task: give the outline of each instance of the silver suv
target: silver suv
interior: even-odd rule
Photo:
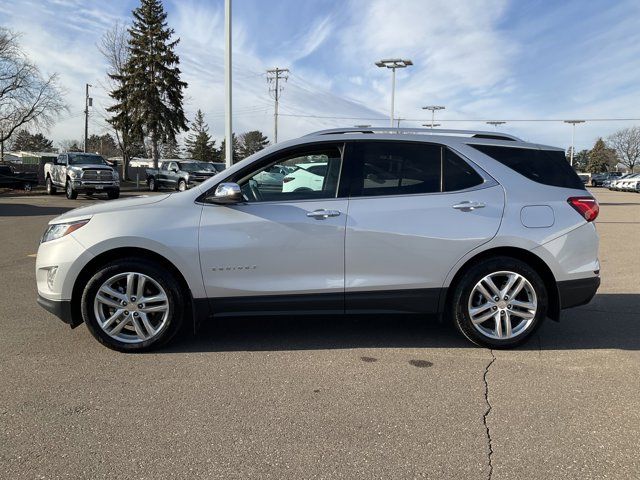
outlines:
[[[36,264],[38,303],[75,328],[84,321],[96,340],[119,351],[144,351],[167,343],[184,323],[197,327],[211,317],[284,314],[418,313],[453,322],[462,334],[477,345],[509,348],[526,340],[547,317],[558,321],[560,310],[589,302],[599,286],[598,237],[593,223],[599,206],[567,163],[561,149],[532,144],[509,135],[492,132],[409,129],[335,129],[315,133],[265,149],[185,192],[135,198],[76,209],[52,220],[42,238]],[[321,182],[303,182],[292,190],[284,182],[294,183],[298,165],[321,164]],[[275,164],[293,172],[281,178],[279,185],[256,181]]]

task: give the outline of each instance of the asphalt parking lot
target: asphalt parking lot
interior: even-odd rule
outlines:
[[[601,237],[602,287],[590,305],[564,312],[561,323],[548,321],[529,343],[513,351],[491,351],[471,346],[450,327],[412,317],[237,319],[217,322],[195,338],[184,338],[154,354],[126,355],[107,350],[94,340],[83,325],[73,331],[35,304],[34,264],[39,238],[48,220],[67,209],[96,200],[67,201],[63,196],[0,196],[0,478],[261,478],[376,478],[491,479],[536,478],[545,479],[640,478],[640,195],[595,189],[602,211],[596,223]]]

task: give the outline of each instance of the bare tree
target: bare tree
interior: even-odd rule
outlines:
[[[62,98],[62,93],[58,83],[58,78],[56,74],[43,76],[37,67],[29,60],[20,47],[18,41],[19,35],[0,26],[0,161],[4,155],[4,143],[18,128],[29,125],[38,128],[45,128],[51,126],[56,118],[67,108]]]
[[[111,96],[122,87],[125,75],[124,71],[129,58],[129,49],[128,44],[129,36],[128,27],[124,24],[117,22],[112,29],[105,32],[98,45],[98,49],[107,61],[108,67],[107,76],[108,90]],[[130,117],[127,111],[118,111],[119,115],[114,115],[107,120],[112,127],[114,131],[117,144],[123,158],[123,173],[126,179],[129,162],[131,158],[140,148],[140,140],[133,138]],[[121,107],[126,106],[126,102],[121,102]]]
[[[608,137],[607,142],[609,147],[615,150],[619,161],[628,168],[630,172],[633,172],[635,168],[640,162],[640,127],[636,126],[620,130]]]

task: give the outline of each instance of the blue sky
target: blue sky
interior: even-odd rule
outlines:
[[[640,117],[640,1],[458,0],[234,0],[234,130],[262,129],[270,138],[273,132],[273,109],[264,71],[275,65],[291,69],[292,74],[285,85],[281,105],[280,139],[291,138],[317,129],[358,124],[387,125],[390,94],[390,73],[373,65],[380,57],[410,57],[416,65],[398,73],[396,115],[408,119],[401,126],[420,126],[419,119],[428,119],[420,107],[433,103],[447,106],[438,119],[543,119]],[[49,133],[56,141],[82,137],[83,84],[92,83],[95,102],[89,130],[98,134],[108,130],[102,115],[110,100],[104,90],[105,66],[95,46],[104,32],[118,21],[127,22],[136,0],[0,0],[0,24],[23,33],[22,41],[26,51],[45,72],[59,72],[71,111]],[[201,107],[215,137],[223,133],[223,0],[165,0],[169,23],[181,39],[179,50],[184,79],[189,83],[185,108],[190,118]],[[530,140],[565,147],[570,143],[570,127],[561,123],[509,123],[500,128]],[[588,148],[599,135],[605,136],[633,122],[589,123],[577,127],[576,147]],[[482,122],[442,122],[445,127],[492,129]],[[294,115],[371,118],[375,120],[307,118]]]

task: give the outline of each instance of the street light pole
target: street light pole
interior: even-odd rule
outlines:
[[[381,68],[388,68],[392,70],[392,81],[391,102],[390,121],[390,125],[393,129],[394,123],[395,92],[396,74],[396,69],[401,68],[405,68],[414,64],[410,59],[384,59],[375,63],[375,65]]]
[[[570,160],[570,164],[573,168],[574,157],[575,143],[575,128],[576,124],[585,123],[585,121],[583,120],[565,120],[564,123],[571,124],[572,126],[572,136],[571,145]]]
[[[429,105],[431,106],[426,106],[422,109],[429,110],[433,113],[432,114],[431,128],[433,128],[433,124],[435,123],[435,111],[438,110],[444,110],[446,106],[436,105]]]
[[[231,0],[225,0],[225,159],[226,167],[229,168],[233,162],[233,145],[232,122],[232,40],[231,36],[232,32],[231,27],[232,11]]]
[[[84,144],[83,149],[85,153],[87,152],[88,130],[89,106],[93,105],[92,104],[92,98],[89,97],[89,88],[93,86],[87,83],[85,87],[85,108],[84,112],[85,116],[84,135]]]

